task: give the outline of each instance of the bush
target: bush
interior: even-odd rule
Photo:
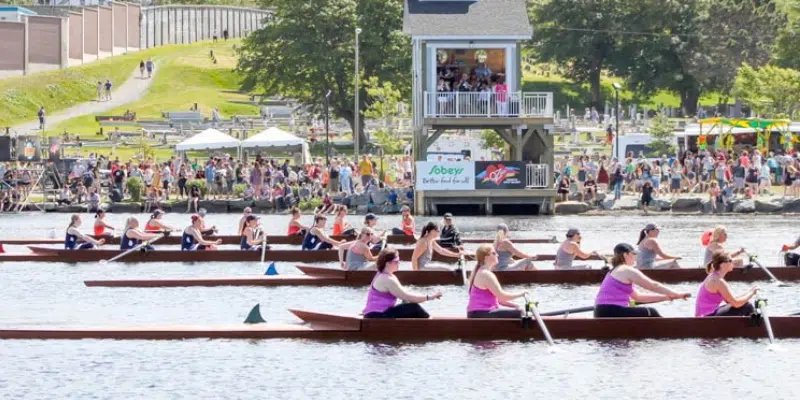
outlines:
[[[309,199],[301,201],[298,203],[298,207],[302,210],[313,210],[322,205],[322,199],[318,197],[314,197]]]
[[[208,194],[208,189],[206,181],[202,179],[194,179],[186,182],[186,188],[187,192],[191,193],[192,187],[196,186],[200,189],[201,196],[205,198]]]
[[[233,194],[235,198],[242,198],[243,196],[244,191],[248,188],[248,184],[235,184],[233,187]]]
[[[126,182],[126,186],[127,190],[131,197],[134,202],[138,202],[141,201],[144,190],[144,185],[143,180],[139,177],[129,177]]]

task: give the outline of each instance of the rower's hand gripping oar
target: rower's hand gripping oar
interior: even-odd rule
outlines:
[[[772,350],[776,344],[774,335],[766,308],[767,308],[767,300],[764,298],[757,298],[755,301],[756,316],[760,317],[761,321],[763,321],[766,329],[767,334],[770,344],[770,349]]]
[[[779,280],[775,276],[770,270],[762,265],[758,260],[758,256],[754,254],[750,254],[745,252],[748,258],[750,263],[754,264],[764,271],[773,283],[774,283],[781,287],[787,287],[792,286]]]
[[[548,342],[552,346],[556,346],[549,331],[546,326],[544,321],[538,310],[536,303],[531,301],[530,300],[527,294],[524,295],[525,305],[525,318],[530,318],[531,313],[536,320],[544,336]]]
[[[100,260],[99,263],[104,264],[115,261],[124,257],[130,254],[140,250],[147,246],[164,237],[163,233],[162,235],[157,236],[150,240],[144,241],[140,244],[126,251],[115,256],[108,260]]]

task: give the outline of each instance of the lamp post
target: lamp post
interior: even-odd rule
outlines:
[[[326,165],[329,166],[330,164],[330,145],[329,122],[329,99],[332,92],[331,90],[328,90],[325,96],[325,123],[326,145]]]
[[[620,153],[619,144],[619,90],[622,88],[620,84],[614,81],[613,85],[615,92],[615,129],[616,133],[615,134],[616,152]],[[618,157],[618,162],[621,162],[621,157]],[[612,158],[615,158],[615,153],[614,155],[612,151]]]
[[[354,159],[357,165],[360,146],[360,123],[359,100],[359,36],[362,31],[362,28],[355,28],[355,59],[354,78],[355,82],[354,103]]]

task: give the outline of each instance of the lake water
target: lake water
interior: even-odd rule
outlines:
[[[365,343],[323,343],[297,340],[77,341],[0,341],[0,398],[41,399],[247,399],[251,398],[410,399],[512,399],[521,398],[600,399],[645,397],[671,400],[706,398],[795,399],[800,397],[800,386],[794,382],[800,363],[800,340],[779,340],[779,351],[768,351],[765,340],[596,341],[560,341],[557,352],[550,352],[545,342],[450,342],[395,344]],[[269,322],[295,322],[287,308],[354,314],[362,310],[367,288],[255,287],[181,288],[86,288],[83,279],[263,274],[264,266],[254,263],[178,264],[52,264],[8,263],[0,264],[0,327],[16,327],[239,323],[255,303],[261,303],[262,314]],[[790,216],[684,216],[560,217],[456,218],[456,223],[465,236],[489,237],[498,223],[507,222],[516,237],[544,237],[554,235],[561,239],[570,226],[583,230],[583,249],[609,253],[618,241],[637,242],[639,229],[650,221],[662,226],[660,241],[666,252],[683,256],[682,266],[697,265],[701,231],[723,223],[729,229],[729,249],[744,247],[758,254],[765,265],[779,265],[778,249],[798,236]],[[48,237],[55,228],[60,239],[70,216],[61,214],[0,215],[0,237]],[[529,289],[544,311],[592,304],[597,286],[536,285]],[[463,315],[467,298],[463,286],[419,288],[420,291],[443,290],[443,299],[423,304],[433,316]],[[796,287],[780,288],[762,282],[763,295],[769,298],[772,316],[800,310]],[[687,316],[693,313],[694,301],[679,301],[657,305],[666,316]],[[238,215],[208,215],[207,220],[228,234],[235,232]],[[266,215],[261,221],[270,233],[284,234],[287,217]],[[554,254],[556,244],[520,245],[524,252]],[[188,215],[166,215],[167,222],[182,227],[187,224]],[[379,228],[390,228],[400,220],[396,215],[380,219]],[[277,265],[282,274],[298,273],[289,262]],[[123,215],[108,215],[111,223],[122,226]],[[696,282],[674,286],[695,293]],[[733,283],[734,291],[744,291],[749,285]],[[85,215],[85,230],[89,230],[91,216]],[[6,251],[17,252],[22,249],[6,245]],[[429,219],[417,218],[418,229]]]

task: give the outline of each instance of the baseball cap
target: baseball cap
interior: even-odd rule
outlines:
[[[660,227],[653,223],[649,223],[645,226],[644,230],[647,231],[660,230]]]
[[[637,254],[637,252],[630,244],[626,243],[620,243],[614,247],[614,254],[617,255],[621,255],[627,253]]]
[[[259,220],[260,218],[259,216],[253,215],[249,215],[246,217],[246,221]]]
[[[198,211],[199,216],[203,217],[204,216],[207,214],[207,210],[204,208],[200,208]]]
[[[250,207],[245,207],[243,211],[245,213],[252,213],[252,208]]]
[[[576,235],[580,235],[581,233],[579,229],[575,228],[569,228],[566,234],[566,237],[572,237]]]
[[[448,212],[449,213],[445,213],[443,216],[444,219],[451,219],[453,218],[453,214]]]
[[[372,213],[369,213],[365,215],[365,221],[376,220],[379,218],[374,214]]]
[[[502,230],[503,231],[508,232],[509,229],[507,225],[503,223],[496,225],[496,230],[498,231]]]

